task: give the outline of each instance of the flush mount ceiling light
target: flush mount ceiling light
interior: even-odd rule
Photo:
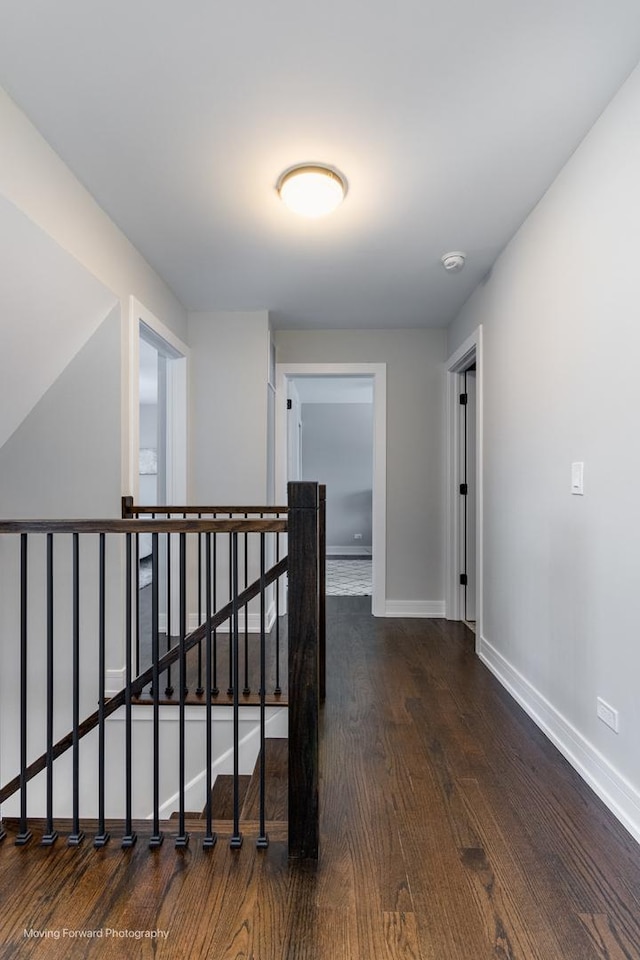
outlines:
[[[287,207],[297,214],[311,218],[323,217],[336,209],[345,197],[347,189],[346,179],[334,169],[320,164],[303,164],[289,168],[280,177],[277,184],[277,191]]]

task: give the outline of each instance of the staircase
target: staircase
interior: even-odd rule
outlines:
[[[15,640],[0,679],[0,757],[2,764],[0,831],[17,823],[16,846],[27,846],[35,836],[47,847],[63,835],[72,848],[91,838],[96,849],[115,839],[126,849],[144,837],[152,850],[170,838],[178,849],[188,847],[190,833],[200,834],[203,847],[213,847],[218,837],[228,836],[231,849],[253,836],[258,847],[267,846],[269,837],[288,837],[289,856],[297,860],[318,858],[318,756],[319,706],[323,691],[321,496],[317,482],[290,483],[286,507],[154,507],[147,519],[148,508],[131,508],[127,519],[0,521],[0,634]],[[141,613],[138,603],[138,537],[152,536],[152,579],[149,660],[141,661]],[[287,575],[286,645],[280,643],[279,580]],[[288,555],[280,557],[280,537],[285,534]],[[241,776],[251,770],[255,756],[259,760],[248,782]]]
[[[267,832],[271,840],[287,841],[288,773],[288,740],[284,738],[266,738],[265,744],[265,813]],[[259,836],[260,793],[260,756],[251,775],[238,776],[239,812],[242,835],[253,840]],[[220,840],[228,840],[234,833],[234,776],[221,774],[217,777],[211,794],[212,822],[214,831]],[[186,828],[195,841],[204,835],[206,827],[206,808],[201,812],[185,812]],[[179,814],[176,810],[168,820],[160,821],[161,832],[169,839],[176,832]],[[44,818],[30,819],[30,829],[38,842],[46,832],[47,824]],[[56,820],[57,832],[63,837],[73,833],[73,821],[68,818]],[[98,821],[81,819],[81,833],[88,836],[94,835],[98,829]],[[11,835],[19,832],[19,818],[5,817],[2,824]],[[122,820],[107,820],[106,825],[107,832],[116,836],[122,831]],[[144,835],[149,829],[149,820],[133,820],[135,831]]]
[[[287,840],[288,774],[288,740],[284,738],[266,738],[265,743],[265,793],[264,800],[267,831],[272,840]],[[243,834],[251,838],[259,836],[260,796],[260,756],[251,775],[239,775],[238,780],[238,794],[239,816]],[[231,837],[233,833],[234,809],[234,775],[218,775],[211,794],[211,805],[214,829],[220,839]],[[190,812],[186,814],[189,832],[197,836],[205,831],[206,809],[200,813]],[[178,819],[179,815],[177,811],[170,816],[173,821]]]

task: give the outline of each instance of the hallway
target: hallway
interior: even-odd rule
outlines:
[[[162,848],[150,854],[142,837],[135,848],[123,854],[116,838],[103,850],[65,848],[62,840],[52,849],[14,847],[10,834],[0,848],[0,958],[152,957],[224,960],[558,960],[640,960],[640,849],[476,658],[467,628],[443,620],[373,619],[368,598],[329,598],[327,613],[328,672],[322,736],[320,864],[287,865],[286,844],[275,840],[267,851],[255,851],[248,837],[241,851],[230,851],[225,841],[207,853],[195,834],[187,851],[177,853],[168,835]],[[135,932],[162,931],[156,939],[129,939]],[[96,932],[91,941],[73,931]]]

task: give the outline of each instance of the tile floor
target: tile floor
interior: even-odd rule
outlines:
[[[326,596],[370,596],[372,592],[372,558],[364,559],[340,558],[327,558],[326,565]]]

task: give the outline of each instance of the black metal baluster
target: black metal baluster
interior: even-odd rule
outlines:
[[[140,655],[141,630],[140,617],[140,561],[139,534],[135,533],[135,554],[136,562],[135,566],[136,572],[136,641],[135,647],[136,651],[136,677],[140,674],[141,670]]]
[[[212,609],[214,613],[217,608],[217,533],[213,532],[213,551],[212,574]],[[213,628],[213,660],[212,695],[216,697],[220,694],[217,680],[218,662],[217,627]],[[217,519],[217,514],[213,513],[213,519]]]
[[[233,671],[233,816],[233,834],[230,841],[230,848],[237,849],[242,846],[243,839],[239,827],[239,683],[239,670],[238,593],[238,533],[234,531],[231,535],[232,547],[231,581],[232,585],[232,606],[231,633],[233,649],[232,665]]]
[[[167,532],[167,612],[166,635],[166,647],[168,653],[172,647],[171,640],[171,534]],[[171,664],[167,669],[167,685],[165,689],[165,695],[169,698],[173,696],[174,691],[171,678]]]
[[[105,846],[110,837],[105,828],[105,723],[104,710],[106,666],[106,617],[105,558],[106,537],[103,531],[99,536],[99,648],[98,733],[98,833],[94,839],[94,847],[99,848]]]
[[[275,695],[281,695],[282,692],[280,680],[280,580],[278,579],[274,582],[275,596],[275,631],[276,665],[276,682],[274,692]],[[280,533],[275,533],[276,543],[276,563],[278,563],[280,558]]]
[[[247,603],[244,607],[244,686],[243,693],[246,697],[250,694],[249,677],[249,661],[248,628],[249,608]],[[248,533],[244,532],[243,536],[244,550],[244,590],[248,585]],[[248,515],[246,512],[243,517],[248,520]]]
[[[47,548],[47,565],[46,569],[47,585],[46,593],[47,615],[47,718],[46,722],[47,732],[47,753],[46,768],[47,772],[46,791],[47,826],[41,841],[41,846],[51,846],[56,840],[58,835],[54,828],[53,819],[53,715],[54,684],[54,649],[53,645],[54,625],[53,553],[53,534],[48,533],[46,538]]]
[[[180,629],[186,638],[186,582],[185,580],[184,601],[184,630],[183,626],[182,606],[179,606],[180,624]],[[183,679],[184,683],[183,687],[185,696],[187,695],[189,691],[186,682],[186,668],[185,670]],[[180,597],[179,604],[181,605],[183,601],[183,592],[181,588],[180,593]],[[183,513],[183,519],[187,520],[187,513]],[[186,569],[186,560],[185,562],[185,571]],[[179,637],[177,642],[180,642]]]
[[[180,601],[179,666],[179,832],[175,840],[175,848],[186,848],[189,843],[189,835],[185,829],[185,705],[186,683],[186,654],[185,647],[187,614],[186,609],[186,535],[183,531],[179,536],[179,581]]]
[[[202,625],[202,534],[198,531],[198,626]],[[196,691],[197,696],[202,697],[204,690],[202,680],[202,641],[198,641],[198,681]],[[197,519],[202,519],[202,515],[200,512]]]
[[[152,698],[154,695],[154,691],[153,682],[152,682],[149,688],[149,694]],[[155,515],[156,514],[152,513],[149,515],[151,520],[155,519]],[[138,581],[138,595],[140,591],[140,586]],[[152,570],[152,578],[153,576],[153,568]],[[153,586],[152,588],[152,594],[153,592]],[[138,569],[139,571],[139,566]]]
[[[72,812],[72,831],[66,843],[70,846],[78,846],[84,838],[84,833],[80,830],[79,811],[79,748],[80,744],[79,729],[79,659],[80,647],[79,624],[79,533],[72,533],[72,550],[73,554],[72,567],[73,592],[72,659]]]
[[[261,532],[260,537],[260,755],[259,778],[259,834],[256,844],[257,848],[266,848],[269,844],[269,839],[266,832],[265,819],[266,763],[266,644],[265,617],[265,534]]]
[[[158,602],[159,597],[158,584],[158,533],[152,533],[152,675],[153,697],[153,834],[148,844],[152,849],[161,846],[164,836],[160,831],[159,814],[159,732],[160,728],[159,719],[159,625]]]
[[[227,693],[230,697],[234,692],[233,661],[233,635],[232,624],[230,621],[229,628],[229,683]],[[229,571],[228,575],[229,581],[229,602],[233,603],[233,578],[232,573],[233,565],[234,547],[233,540],[235,535],[229,532]],[[232,513],[229,513],[229,519],[232,519]]]
[[[126,659],[125,694],[125,834],[121,842],[122,848],[130,848],[135,844],[137,837],[132,828],[132,704],[131,700],[132,664],[132,539],[131,533],[126,533],[125,595],[125,655]]]
[[[27,720],[28,710],[27,697],[28,693],[27,676],[28,667],[27,654],[28,649],[27,642],[28,582],[28,549],[27,534],[21,534],[20,561],[21,584],[20,588],[21,602],[20,653],[20,829],[14,843],[19,846],[26,844],[31,838],[31,833],[28,828],[27,815],[27,781],[26,777],[27,759]]]
[[[215,845],[217,837],[212,828],[212,707],[211,703],[212,689],[211,683],[212,671],[212,631],[211,627],[212,607],[211,532],[206,532],[205,537],[205,547],[206,553],[205,566],[206,582],[205,599],[207,628],[206,633],[205,665],[206,677],[206,808],[206,828],[203,840],[203,849],[210,849]]]

